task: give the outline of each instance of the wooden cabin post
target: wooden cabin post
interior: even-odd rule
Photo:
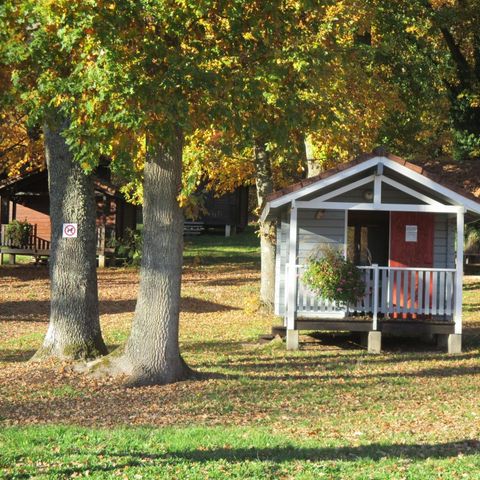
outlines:
[[[3,197],[0,197],[0,224],[8,224],[10,220],[10,213],[9,209],[10,201],[9,197],[5,196],[1,196]]]
[[[373,264],[372,266],[374,270],[374,276],[373,305],[372,328],[373,332],[378,330],[378,320],[379,298],[379,264]]]
[[[286,344],[288,350],[298,350],[299,346],[299,335],[296,327],[297,305],[297,267],[296,269],[297,255],[298,227],[297,223],[298,215],[298,210],[293,200],[291,205],[289,239],[289,266],[286,278],[286,288],[288,292],[287,297],[288,301],[287,306]]]
[[[457,223],[457,240],[456,261],[455,284],[455,288],[454,323],[454,334],[450,334],[448,337],[448,353],[454,354],[457,353],[461,353],[462,323],[462,307],[463,273],[463,262],[464,240],[464,208],[462,208],[457,211],[456,217]]]
[[[229,237],[236,234],[236,225],[234,224],[226,224],[225,227],[225,237]]]
[[[105,224],[101,224],[97,229],[97,240],[98,262],[98,268],[105,268],[106,264],[105,248],[106,240]]]

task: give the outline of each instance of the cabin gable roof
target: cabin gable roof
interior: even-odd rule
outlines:
[[[294,201],[309,200],[313,198],[329,198],[323,193],[330,191],[340,185],[346,185],[346,191],[349,183],[361,184],[362,178],[373,180],[375,175],[382,175],[383,180],[390,183],[392,187],[401,188],[408,194],[414,194],[423,201],[432,205],[439,204],[460,206],[480,216],[480,200],[471,193],[460,187],[445,181],[444,177],[432,174],[424,168],[391,154],[382,151],[378,153],[374,152],[362,155],[350,162],[339,165],[320,174],[291,185],[268,196],[261,216],[263,220],[278,210]]]
[[[22,189],[29,188],[33,185],[41,186],[47,195],[48,193],[48,174],[46,169],[38,169],[21,175],[10,177],[0,180],[0,196],[3,193],[9,193],[14,194]],[[109,180],[97,175],[93,176],[94,187],[96,191],[107,195],[116,196],[118,193],[118,187],[111,183]]]

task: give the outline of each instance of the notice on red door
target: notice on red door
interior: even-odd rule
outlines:
[[[62,232],[62,237],[65,238],[77,238],[78,229],[76,223],[67,223],[63,224]]]

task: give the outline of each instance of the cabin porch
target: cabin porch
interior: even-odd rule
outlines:
[[[362,272],[365,285],[365,294],[357,303],[346,308],[333,302],[320,298],[306,287],[301,279],[306,265],[295,265],[295,275],[290,275],[290,267],[287,263],[287,278],[295,278],[296,297],[293,328],[287,329],[287,346],[292,349],[298,348],[298,330],[323,330],[364,332],[365,342],[372,354],[381,351],[381,333],[397,335],[416,336],[427,336],[436,335],[439,343],[448,347],[449,353],[459,353],[461,348],[461,289],[456,288],[457,276],[457,269],[447,268],[427,268],[391,267],[375,265],[358,267]],[[288,287],[284,304],[288,305]]]

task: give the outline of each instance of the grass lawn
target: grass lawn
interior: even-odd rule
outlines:
[[[258,273],[258,243],[251,233],[231,238],[201,236],[188,240],[182,297],[181,346],[186,361],[197,370],[214,374],[211,378],[160,387],[125,389],[119,380],[91,378],[75,371],[71,365],[49,362],[39,365],[25,362],[39,345],[48,325],[48,273],[46,267],[17,266],[0,268],[0,477],[11,479],[40,478],[109,478],[222,479],[226,478],[373,479],[480,479],[480,277],[467,277],[465,289],[465,349],[462,355],[449,356],[427,344],[410,340],[385,340],[382,355],[370,356],[360,347],[356,337],[348,334],[304,336],[300,352],[286,352],[282,342],[258,343],[258,335],[269,331],[274,318],[257,311]],[[135,269],[120,268],[98,271],[103,332],[110,348],[120,344],[127,336],[135,302],[138,274]]]

